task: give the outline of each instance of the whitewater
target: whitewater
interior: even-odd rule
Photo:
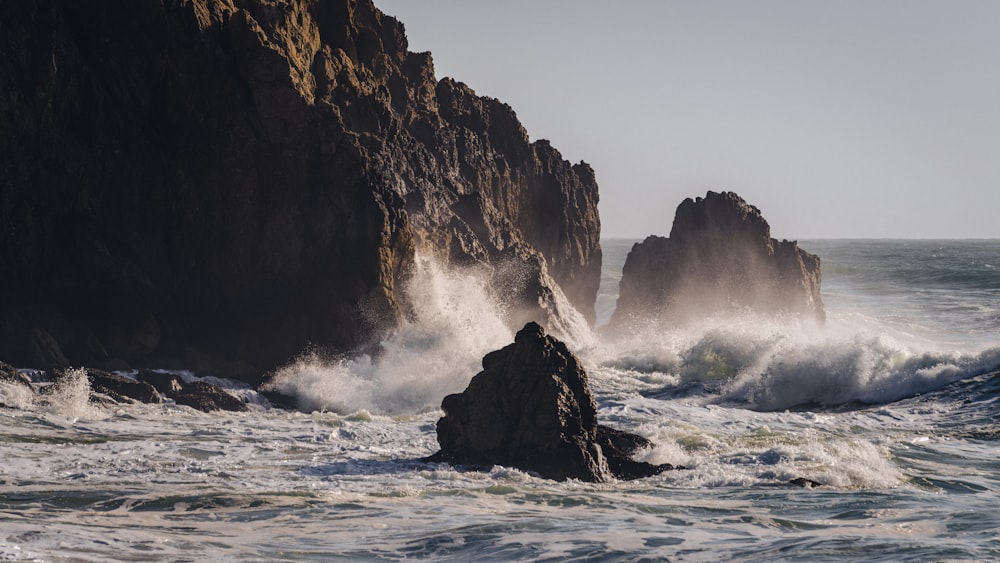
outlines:
[[[386,339],[382,356],[333,360],[306,353],[278,372],[275,387],[297,397],[305,412],[281,411],[240,383],[216,380],[252,406],[248,413],[203,413],[175,404],[102,406],[91,402],[83,369],[42,399],[0,382],[0,560],[81,561],[584,560],[633,561],[1000,561],[1000,241],[800,240],[800,247],[821,257],[827,324],[743,316],[704,319],[699,325],[614,339],[600,329],[613,312],[622,265],[633,240],[602,240],[605,262],[598,302],[598,330],[569,315],[558,332],[586,366],[602,423],[643,435],[655,444],[637,458],[685,467],[643,480],[599,484],[549,481],[509,467],[481,471],[420,461],[437,450],[435,427],[442,397],[464,389],[486,353],[511,343],[513,334],[476,274],[422,261],[408,291],[416,308],[411,322]],[[816,487],[794,486],[796,478],[818,482]],[[24,370],[44,386],[42,373]]]

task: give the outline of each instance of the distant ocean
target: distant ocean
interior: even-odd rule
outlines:
[[[0,560],[59,561],[360,561],[415,559],[449,560],[768,561],[998,561],[1000,552],[1000,241],[808,240],[799,245],[821,257],[828,322],[822,327],[793,319],[709,318],[698,326],[613,341],[574,324],[566,340],[587,366],[603,423],[647,436],[657,445],[639,457],[686,467],[643,480],[602,484],[556,483],[504,466],[481,472],[418,461],[437,450],[435,426],[443,396],[464,389],[485,353],[510,343],[513,336],[475,276],[423,263],[410,290],[418,304],[416,320],[385,342],[386,353],[376,362],[364,357],[330,363],[306,355],[283,371],[286,391],[296,393],[311,415],[270,409],[252,390],[223,382],[252,404],[251,412],[204,414],[175,404],[102,407],[89,403],[85,374],[42,401],[0,386],[0,486]],[[613,310],[621,268],[633,240],[603,240],[605,263],[598,305],[599,319],[605,323]],[[808,489],[788,484],[799,477],[822,484]]]

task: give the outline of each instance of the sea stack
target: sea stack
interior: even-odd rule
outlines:
[[[60,2],[0,2],[0,279],[0,357],[19,366],[177,367],[253,381],[310,346],[337,354],[371,349],[409,313],[405,287],[418,255],[485,271],[515,329],[528,317],[544,323],[560,313],[554,302],[559,290],[592,323],[601,265],[597,183],[587,163],[570,164],[547,141],[531,141],[511,107],[452,79],[436,79],[431,54],[409,52],[403,24],[379,11],[370,0],[199,0]]]
[[[650,443],[640,436],[602,426],[597,423],[597,408],[590,390],[586,372],[564,343],[550,336],[536,323],[528,323],[516,336],[513,344],[488,354],[483,359],[483,370],[473,378],[464,392],[446,396],[441,405],[446,415],[437,422],[437,437],[442,450],[430,460],[483,466],[501,465],[528,470],[554,480],[575,479],[592,482],[647,477],[673,467],[634,461],[629,456]]]
[[[625,262],[616,310],[611,321],[612,330],[627,331],[652,324],[656,326],[676,326],[713,315],[747,312],[768,315],[790,314],[813,319],[821,323],[826,319],[820,292],[821,279],[820,258],[798,247],[796,242],[771,238],[769,225],[758,210],[733,192],[709,192],[704,198],[686,199],[678,206],[669,237],[651,236],[633,246]]]

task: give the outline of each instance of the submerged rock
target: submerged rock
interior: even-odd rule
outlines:
[[[653,475],[673,467],[634,461],[629,457],[640,449],[649,446],[649,442],[640,436],[598,425],[596,404],[590,391],[587,375],[577,359],[563,343],[546,334],[538,324],[531,322],[516,334],[515,343],[483,357],[483,371],[476,375],[463,393],[446,396],[441,405],[446,415],[437,422],[437,437],[442,450],[430,460],[473,465],[504,465],[538,473],[544,477],[558,480],[575,479],[598,482],[614,478],[631,479]]]
[[[0,188],[0,356],[21,365],[44,368],[73,365],[169,365],[188,352],[226,369],[220,375],[253,381],[311,345],[335,353],[349,353],[375,344],[410,313],[404,288],[418,251],[452,264],[475,265],[487,272],[512,321],[553,318],[556,284],[591,323],[601,264],[597,183],[588,164],[570,164],[546,141],[531,142],[512,108],[451,79],[436,80],[431,54],[409,52],[403,24],[377,10],[371,0],[174,0],[123,2],[0,2]]]
[[[821,273],[819,257],[800,249],[795,241],[777,240],[770,236],[770,228],[758,209],[731,192],[716,193],[709,191],[705,198],[687,199],[678,206],[669,238],[652,236],[634,245],[626,260],[621,281],[617,306],[611,322],[612,329],[620,330],[651,322],[676,325],[715,314],[748,311],[765,314],[793,314],[824,322],[825,312],[820,293]]]

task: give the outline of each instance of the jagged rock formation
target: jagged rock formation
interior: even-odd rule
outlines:
[[[185,382],[181,377],[175,374],[146,370],[141,370],[138,375],[139,380],[146,384],[151,386],[163,395],[172,398],[176,404],[185,405],[204,412],[220,410],[235,412],[246,412],[248,408],[246,404],[220,387],[204,381]]]
[[[441,405],[446,415],[437,422],[437,433],[441,451],[430,460],[475,465],[504,465],[536,472],[544,477],[558,480],[575,479],[598,482],[614,478],[629,479],[644,477],[659,473],[673,467],[634,461],[629,457],[640,449],[648,446],[650,442],[639,436],[597,425],[597,410],[584,369],[563,343],[546,334],[537,323],[529,323],[516,335],[514,344],[488,354],[483,359],[483,371],[476,375],[463,393],[446,396]]]
[[[611,322],[611,329],[620,331],[651,323],[674,325],[715,314],[747,310],[767,314],[791,313],[813,318],[821,323],[826,317],[820,293],[821,275],[819,258],[799,248],[796,242],[771,238],[769,226],[758,209],[731,192],[716,193],[709,191],[705,198],[686,199],[678,206],[669,238],[652,236],[634,245],[626,260],[621,281],[617,306]]]
[[[158,391],[153,385],[123,376],[91,368],[85,368],[92,392],[102,394],[119,403],[126,403],[130,401],[137,401],[143,403],[162,403],[162,397]]]
[[[569,165],[546,141],[531,142],[510,107],[449,79],[436,81],[430,53],[409,53],[402,24],[378,11],[370,0],[140,0],[125,2],[0,2],[0,305],[0,357],[17,364],[44,367],[74,363],[121,369],[125,364],[202,369],[253,379],[311,344],[340,352],[368,345],[407,314],[401,290],[416,252],[433,252],[454,263],[484,265],[495,273],[498,292],[511,304],[512,322],[544,315],[556,283],[591,322],[600,269],[598,194],[592,170],[585,164]]]

